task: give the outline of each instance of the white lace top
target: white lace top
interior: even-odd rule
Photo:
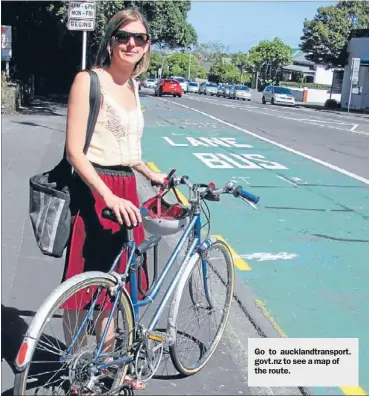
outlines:
[[[102,98],[102,103],[95,128],[87,154],[87,158],[92,162],[104,166],[112,166],[116,165],[131,166],[137,165],[141,160],[141,140],[143,132],[144,121],[136,82],[132,78],[132,82],[135,89],[135,95],[137,103],[137,108],[132,110],[126,110],[121,107],[109,93],[100,79]]]

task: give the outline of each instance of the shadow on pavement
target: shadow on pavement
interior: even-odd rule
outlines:
[[[28,324],[20,316],[34,316],[36,312],[28,311],[19,311],[18,309],[1,305],[2,326],[1,330],[2,346],[1,355],[1,359],[6,361],[9,365],[15,374],[17,372],[14,365],[14,361],[18,352],[24,336],[26,333],[28,328]]]
[[[15,308],[2,305],[1,309],[2,321],[2,327],[1,331],[2,341],[2,345],[1,358],[7,362],[11,368],[14,374],[18,373],[14,364],[19,348],[28,329],[28,325],[22,316],[34,317],[36,312],[30,311],[21,311]],[[54,345],[65,349],[65,345],[61,341],[49,336],[42,335],[39,343],[48,347],[42,350],[38,349],[35,352],[32,359],[33,362],[41,362],[30,367],[28,375],[39,375],[37,382],[39,386],[48,383],[53,376],[55,372],[61,370],[61,363],[55,360],[55,353],[52,353]],[[1,394],[4,395],[13,395],[13,388]]]
[[[170,354],[169,347],[164,349],[162,358],[161,362],[157,371],[153,377],[153,379],[160,380],[175,380],[184,379],[188,377],[178,372],[173,366]],[[202,342],[189,334],[185,332],[177,330],[177,336],[179,335],[184,338],[191,342],[198,347],[200,356],[199,357],[203,356],[206,352],[206,348]],[[166,332],[166,329],[162,328],[163,329],[156,329],[157,331],[162,332]]]
[[[64,95],[52,95],[54,96],[40,97],[35,97],[27,107],[20,108],[18,111],[20,114],[29,115],[42,115],[61,116],[65,116],[65,114],[59,112],[55,109],[66,109],[68,105],[68,96]]]
[[[40,127],[54,131],[59,131],[64,133],[66,131],[61,129],[55,128],[51,128],[47,126],[40,124],[32,122],[24,121],[12,121],[12,123],[28,126],[35,127]]]

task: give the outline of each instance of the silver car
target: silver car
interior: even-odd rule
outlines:
[[[219,84],[217,88],[217,97],[222,96],[223,96],[223,89],[225,85],[226,84],[220,83]]]
[[[289,89],[285,87],[275,86],[270,85],[265,88],[263,92],[262,103],[264,104],[267,102],[271,102],[271,104],[282,104],[286,105],[295,106],[295,99],[292,93]]]
[[[212,95],[217,95],[218,88],[217,84],[213,83],[207,83],[204,89],[204,93],[205,95],[209,95],[214,96]]]
[[[199,94],[204,94],[207,82],[206,84],[206,82],[202,82],[199,87]]]
[[[222,92],[223,90],[222,95],[224,98],[229,97],[230,93],[230,91],[232,87],[232,86],[228,84],[224,86],[223,85]]]
[[[235,85],[230,93],[230,98],[237,99],[237,100],[241,99],[245,101],[246,100],[251,101],[251,92],[248,86],[239,85]]]
[[[199,83],[195,82],[191,82],[191,80],[188,84],[188,93],[199,93]]]
[[[147,88],[155,88],[156,84],[157,84],[157,80],[155,79],[151,79],[149,78],[145,80],[144,85]]]

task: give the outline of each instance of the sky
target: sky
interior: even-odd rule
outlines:
[[[302,34],[304,18],[312,19],[320,6],[334,5],[337,1],[324,2],[315,0],[310,2],[300,1],[276,1],[272,2],[262,1],[196,1],[191,1],[191,8],[187,19],[194,27],[198,35],[198,42],[203,43],[213,41],[221,42],[229,47],[229,52],[247,52],[252,46],[256,45],[262,40],[272,40],[276,37],[280,38],[287,44],[293,48],[298,48]]]

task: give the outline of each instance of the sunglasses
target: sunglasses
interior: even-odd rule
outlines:
[[[149,37],[148,34],[144,33],[133,33],[122,30],[120,30],[113,36],[115,37],[115,41],[121,44],[126,43],[130,40],[131,36],[134,40],[136,46],[144,46],[149,41]]]

